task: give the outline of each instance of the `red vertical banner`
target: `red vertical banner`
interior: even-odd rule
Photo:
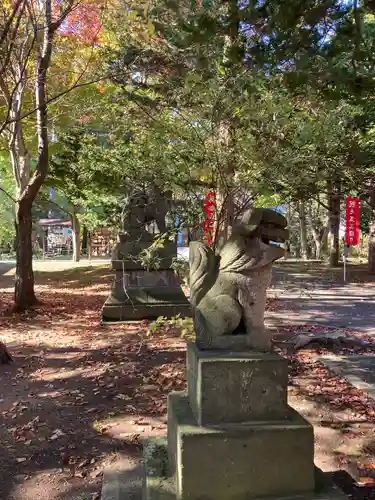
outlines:
[[[205,217],[204,224],[204,240],[211,246],[213,242],[214,231],[215,213],[215,192],[211,191],[211,192],[207,193],[204,204]]]
[[[360,214],[360,201],[359,197],[346,197],[346,244],[351,246],[359,244],[359,236]]]

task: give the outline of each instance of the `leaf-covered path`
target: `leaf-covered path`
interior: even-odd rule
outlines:
[[[38,295],[44,301],[34,312],[23,316],[1,318],[1,340],[5,341],[15,358],[15,364],[0,367],[0,499],[5,500],[90,500],[99,498],[103,467],[120,456],[126,457],[134,471],[139,470],[140,442],[141,437],[165,432],[167,393],[185,388],[185,344],[175,335],[159,333],[152,338],[146,337],[146,323],[101,327],[99,321],[100,309],[109,291],[112,275],[106,266],[70,268],[70,264],[46,263],[44,271],[37,266]],[[290,379],[289,402],[314,424],[316,440],[316,463],[327,471],[335,471],[341,485],[346,485],[345,470],[354,474],[358,483],[347,485],[353,499],[375,498],[372,484],[375,467],[375,449],[373,435],[375,409],[373,401],[341,379],[331,374],[316,359],[324,350],[309,349],[290,357]],[[0,280],[2,308],[10,304],[12,287],[12,268],[8,265]],[[280,311],[280,300],[269,301],[270,312]],[[300,327],[290,326],[290,332]],[[371,343],[368,355],[374,350]]]
[[[105,267],[96,267],[37,273],[39,297],[44,301],[33,313],[24,316],[1,319],[1,338],[11,350],[16,362],[12,365],[0,367],[0,465],[0,499],[5,500],[26,500],[40,498],[48,500],[97,498],[100,490],[103,466],[122,452],[131,457],[138,454],[139,438],[146,433],[164,432],[165,428],[166,394],[173,388],[184,388],[184,344],[179,340],[160,338],[156,340],[145,339],[145,327],[141,324],[101,327],[99,323],[100,308],[108,293],[111,275]],[[11,300],[6,288],[1,295],[3,307]],[[8,287],[9,276],[3,276],[3,286]],[[69,477],[75,467],[75,478]],[[66,472],[60,471],[65,461]]]

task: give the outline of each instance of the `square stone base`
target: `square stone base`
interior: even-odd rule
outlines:
[[[169,469],[166,437],[152,438],[144,442],[144,457],[145,475],[143,487],[143,500],[178,500],[181,498],[176,494],[175,481],[174,477],[168,477],[166,471]],[[318,468],[314,468],[315,484],[314,492],[305,494],[290,496],[279,496],[255,498],[251,500],[347,500],[347,496],[342,493]],[[188,498],[192,500],[197,500],[197,497],[189,496]],[[206,497],[199,496],[199,500],[206,499]],[[228,497],[232,499],[238,497]]]
[[[287,419],[290,413],[287,403],[287,393],[288,371],[287,360],[276,353],[258,353],[253,351],[235,352],[228,350],[200,350],[195,343],[189,343],[187,351],[187,372],[189,403],[199,425],[219,424],[261,420],[266,421]]]
[[[143,269],[138,269],[134,270],[125,268],[123,271],[116,271],[116,275],[111,292],[104,305],[102,311],[102,323],[111,323],[140,320],[145,319],[153,320],[160,316],[169,317],[173,317],[179,314],[184,317],[191,317],[191,306],[181,287],[180,281],[175,273],[170,269],[164,269],[156,271],[147,271]]]
[[[141,320],[145,319],[154,320],[161,316],[169,318],[174,317],[180,314],[181,317],[191,317],[191,308],[188,302],[185,304],[161,303],[147,304],[117,305],[104,304],[102,312],[102,323],[105,324]]]
[[[314,489],[314,442],[312,426],[294,411],[290,408],[290,418],[286,421],[254,421],[235,424],[227,424],[218,426],[202,427],[197,424],[186,395],[177,392],[169,394],[168,407],[168,440],[169,474],[175,477],[177,498],[183,500],[245,500],[278,495],[282,496],[311,493]]]

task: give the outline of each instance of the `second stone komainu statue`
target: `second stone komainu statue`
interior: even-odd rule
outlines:
[[[192,305],[197,344],[201,349],[220,348],[236,350],[249,349],[266,352],[270,350],[270,338],[264,326],[264,314],[266,302],[266,291],[271,279],[272,263],[284,255],[284,249],[275,242],[282,243],[288,238],[287,222],[284,216],[273,210],[256,208],[247,211],[233,227],[232,235],[217,254],[206,244],[201,242],[190,243],[190,285],[191,295],[190,300]]]

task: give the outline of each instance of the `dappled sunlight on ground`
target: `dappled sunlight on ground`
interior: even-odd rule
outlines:
[[[3,315],[0,319],[1,340],[6,342],[15,359],[14,365],[0,367],[0,413],[2,417],[0,461],[2,465],[0,475],[0,499],[22,500],[41,497],[50,500],[70,499],[73,489],[76,495],[99,494],[103,465],[118,452],[138,456],[141,436],[149,432],[163,432],[166,425],[155,420],[149,425],[145,419],[165,416],[167,394],[172,387],[184,388],[184,343],[178,339],[151,339],[146,336],[146,324],[114,325],[100,327],[100,309],[110,291],[112,276],[106,267],[93,269],[82,268],[57,272],[36,274],[37,292],[40,302],[33,311],[20,315],[7,315],[6,309],[13,299],[7,288],[5,291],[2,280],[9,278],[3,274],[0,278],[0,293]],[[67,453],[77,468],[75,477],[71,478],[60,470],[62,453]]]
[[[138,467],[142,437],[166,433],[167,396],[170,390],[185,390],[185,343],[175,330],[159,331],[150,338],[147,322],[100,326],[100,310],[111,288],[112,272],[104,265],[93,268],[82,266],[78,268],[36,272],[37,292],[41,302],[33,310],[21,315],[10,315],[5,311],[12,301],[7,274],[0,274],[0,300],[3,314],[0,318],[0,339],[7,344],[15,360],[14,365],[0,366],[0,415],[2,419],[0,459],[0,500],[26,500],[40,498],[48,500],[98,499],[104,465],[120,455],[124,456]],[[290,358],[290,403],[313,423],[316,429],[316,461],[325,470],[357,469],[357,476],[370,476],[371,464],[375,464],[375,449],[373,437],[374,408],[371,401],[341,379],[330,374],[315,358],[325,350],[310,349]],[[268,311],[278,311],[282,300],[276,296],[267,301]],[[290,326],[283,334],[291,334],[301,327]],[[71,465],[62,473],[61,466],[65,459]],[[75,477],[70,477],[70,467],[75,469]]]

